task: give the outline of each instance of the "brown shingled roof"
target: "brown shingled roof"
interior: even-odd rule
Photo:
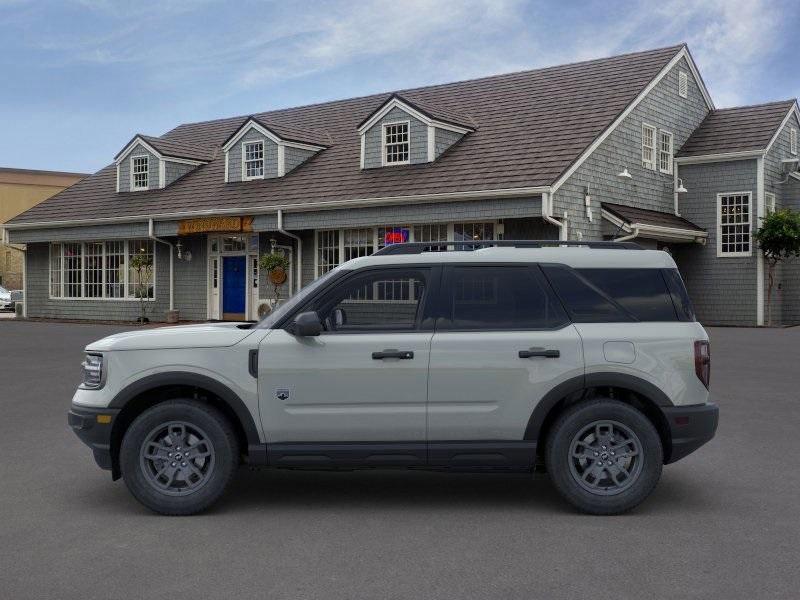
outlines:
[[[225,184],[223,152],[166,188],[122,195],[115,193],[115,167],[111,165],[13,219],[14,223],[168,214],[177,212],[295,205],[331,201],[542,186],[551,185],[597,137],[601,135],[683,47],[677,46],[596,60],[396,92],[412,101],[469,116],[477,129],[463,138],[457,148],[431,163],[360,170],[358,124],[387,98],[387,93],[267,112],[253,116],[274,127],[300,128],[306,131],[325,132],[332,144],[284,177]],[[188,147],[219,148],[248,118],[238,117],[181,125],[159,138],[163,141]]]
[[[651,225],[676,229],[692,230],[700,232],[707,231],[684,218],[673,214],[610,203],[602,202],[601,204],[602,208],[613,214],[629,225],[636,224]]]
[[[698,156],[736,152],[764,150],[780,126],[789,111],[795,104],[795,99],[758,105],[719,109],[711,111],[678,152],[678,157]]]

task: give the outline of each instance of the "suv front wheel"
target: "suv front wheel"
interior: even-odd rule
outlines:
[[[563,412],[557,419],[547,439],[545,459],[548,472],[556,488],[565,499],[584,512],[601,515],[616,514],[630,510],[642,502],[652,491],[659,480],[663,463],[663,450],[660,438],[654,426],[644,414],[627,404],[612,399],[596,399],[576,404]]]
[[[143,504],[155,512],[170,515],[186,515],[200,512],[218,500],[232,479],[238,464],[238,447],[235,435],[226,417],[213,407],[191,400],[177,399],[160,403],[145,411],[135,419],[126,432],[121,446],[120,463],[123,478],[131,493]]]

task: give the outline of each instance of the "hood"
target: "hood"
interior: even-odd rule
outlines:
[[[240,328],[241,323],[216,323],[212,324],[188,325],[137,330],[119,333],[94,342],[87,346],[85,350],[103,352],[125,350],[210,348],[231,346],[241,341],[256,330],[251,328]]]

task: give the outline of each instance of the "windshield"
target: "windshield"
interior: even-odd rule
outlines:
[[[257,325],[258,328],[271,328],[285,316],[293,310],[319,289],[338,272],[340,268],[338,267],[329,271],[302,289],[296,294],[262,318]]]

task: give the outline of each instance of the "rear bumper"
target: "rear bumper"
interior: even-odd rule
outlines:
[[[671,450],[665,463],[673,463],[693,452],[713,438],[717,429],[719,417],[719,407],[715,404],[710,403],[700,405],[667,407],[662,407],[669,426],[671,437]]]
[[[112,470],[111,445],[111,435],[114,422],[119,412],[119,409],[77,407],[73,404],[68,413],[68,424],[80,439],[92,449],[96,463],[102,468],[108,470]],[[108,419],[105,418],[97,419],[100,415],[110,417],[109,422],[100,422]]]

